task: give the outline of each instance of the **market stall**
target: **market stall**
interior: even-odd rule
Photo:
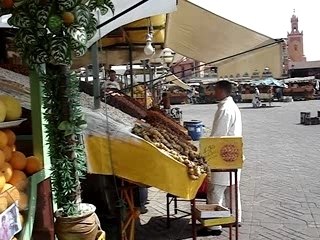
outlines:
[[[189,143],[190,138],[186,133],[186,129],[167,116],[160,110],[153,108],[148,110],[129,96],[117,92],[110,96],[110,100],[107,100],[108,105],[102,102],[102,108],[97,110],[92,110],[93,97],[81,92],[81,102],[88,120],[88,128],[85,133],[89,136],[98,134],[98,137],[107,138],[110,133],[111,143],[113,140],[117,144],[122,141],[125,147],[130,145],[134,148],[138,146],[142,148],[141,152],[154,149],[154,156],[150,155],[151,159],[155,156],[173,159],[168,152],[164,153],[166,147],[160,151],[161,146],[155,146],[158,142],[153,142],[149,139],[143,140],[137,136],[144,137],[138,133],[134,136],[131,132],[137,123],[142,124],[141,128],[149,129],[153,127],[160,131],[170,135],[174,134],[180,137],[174,141],[182,141],[186,145],[181,147],[188,150],[183,154],[187,156],[192,153],[187,152],[192,151],[196,154],[197,148]],[[24,108],[31,110],[30,94],[30,88],[28,85],[28,77],[13,73],[7,70],[1,69],[1,73],[5,73],[0,81],[8,81],[7,89],[2,87],[1,92],[5,92],[11,95],[16,95],[19,100],[22,104]],[[107,164],[102,170],[97,170],[97,166],[93,164],[93,172],[98,171],[104,171],[110,175],[110,168],[106,162],[101,161],[94,164]],[[95,146],[94,151],[106,151],[106,148],[102,148]],[[101,157],[98,153],[94,158]],[[102,154],[103,156],[108,157],[108,154]],[[143,118],[145,122],[138,121]],[[102,133],[107,131],[107,135]],[[179,149],[182,154],[182,150],[187,150]]]
[[[300,77],[284,79],[284,81],[288,86],[284,91],[284,96],[290,96],[295,100],[307,100],[314,99],[315,95],[315,88],[318,80],[313,76],[314,77],[304,77],[298,78]]]
[[[102,108],[95,111],[92,110],[93,97],[81,92],[81,103],[88,124],[85,134],[85,143],[87,148],[89,172],[97,174],[115,175],[128,181],[156,187],[172,194],[188,199],[193,199],[197,191],[206,175],[206,164],[204,160],[197,152],[196,147],[189,143],[190,137],[185,133],[185,129],[160,111],[155,109],[147,110],[140,104],[126,95],[116,94],[110,102],[115,108],[102,102]],[[25,108],[31,110],[30,94],[30,88],[28,85],[28,78],[19,74],[15,74],[10,71],[0,69],[3,74],[3,81],[7,81],[7,90],[1,89],[9,94],[16,95],[19,100]],[[144,119],[145,123],[139,120]]]

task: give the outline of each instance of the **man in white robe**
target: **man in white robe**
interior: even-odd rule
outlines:
[[[218,102],[218,108],[215,114],[213,124],[211,135],[216,137],[223,136],[233,136],[242,137],[242,123],[240,110],[233,100],[231,96],[232,90],[232,83],[228,81],[223,80],[218,82],[215,87],[215,97]],[[207,200],[208,204],[215,204],[224,205],[229,207],[230,197],[230,181],[228,172],[212,172],[210,181],[208,185]],[[215,226],[205,230],[201,230],[200,234],[205,235],[221,235],[221,226]],[[239,201],[238,202],[238,221],[241,222],[241,206],[239,189],[237,189]],[[232,185],[233,183],[233,188],[235,187],[234,174],[233,172]],[[233,205],[235,205],[235,195],[236,194],[232,194],[233,200]],[[240,175],[241,173],[239,169],[238,174],[238,184],[240,180]],[[232,209],[235,209],[235,206],[232,206]]]

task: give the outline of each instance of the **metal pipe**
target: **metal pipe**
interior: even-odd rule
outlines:
[[[155,93],[154,84],[152,80],[153,80],[153,70],[152,66],[149,66],[149,81],[151,81],[150,88],[151,88],[151,92],[153,101],[153,105],[156,105],[154,104],[155,102]]]
[[[236,213],[235,211],[236,223],[236,240],[238,240],[239,230],[239,194],[238,190],[239,188],[238,183],[239,185],[238,180],[238,171],[236,168],[235,173],[235,186],[234,184],[235,192],[235,209]]]
[[[142,60],[143,66],[143,73],[144,89],[144,104],[147,109],[147,90],[146,75],[146,60]]]
[[[113,16],[113,17],[102,23],[97,26],[97,29],[99,29],[104,26],[115,20],[129,12],[140,6],[149,1],[150,0],[143,0],[139,2],[125,10],[116,15]]]
[[[133,96],[133,63],[132,48],[131,44],[129,44],[129,61],[130,69],[129,67],[130,71],[130,92],[132,98]]]
[[[222,61],[228,60],[228,59],[243,55],[254,51],[268,47],[273,45],[278,44],[284,41],[283,39],[275,39],[275,42],[274,42],[264,45],[245,51],[229,56],[216,60],[212,61],[202,64],[201,63],[198,67],[206,66],[212,64],[218,63]],[[184,72],[182,71],[187,71],[196,69],[193,67],[190,68],[186,69],[185,70],[173,73],[168,73],[163,76],[153,79],[152,81],[155,81],[163,78],[166,77],[178,74]],[[139,82],[136,86],[141,85]],[[194,74],[192,71],[191,75]],[[150,81],[146,82],[149,83]]]
[[[99,72],[98,53],[98,45],[96,41],[92,46],[91,49],[92,66],[93,82],[93,86],[94,104],[94,108],[99,110],[101,101],[100,100],[100,83]]]
[[[233,192],[232,183],[232,171],[230,171],[229,174],[229,196],[230,194],[229,199],[230,197],[229,201],[230,207],[229,205],[230,212],[232,215],[234,211],[233,206],[233,195],[232,190]],[[229,224],[229,240],[232,240],[232,224]]]
[[[89,70],[88,65],[86,65],[85,76],[85,82],[88,83],[89,77]]]

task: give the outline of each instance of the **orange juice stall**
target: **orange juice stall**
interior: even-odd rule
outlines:
[[[101,102],[101,108],[97,110],[92,110],[93,97],[81,92],[80,99],[87,123],[87,128],[84,135],[84,140],[87,152],[88,170],[91,174],[113,175],[132,183],[156,187],[164,191],[189,200],[194,198],[197,191],[206,176],[206,164],[203,158],[197,153],[197,148],[190,143],[190,137],[185,133],[185,129],[160,111],[156,109],[148,110],[131,98],[125,95],[116,95],[110,103],[116,107]],[[31,109],[29,81],[27,77],[15,74],[9,71],[3,70],[8,77],[8,87],[6,91],[10,95],[16,95],[17,101],[20,101],[25,109]],[[32,232],[36,203],[36,185],[48,175],[47,168],[34,175],[27,171],[31,178],[28,213],[25,219],[26,224],[23,230],[24,239],[28,239]],[[123,228],[126,232],[130,231],[134,232],[133,224],[129,225],[126,223],[133,223],[133,216],[138,217],[132,202],[132,197],[126,188],[122,192],[122,197],[128,204],[128,211],[131,217],[124,223]],[[20,196],[24,196],[24,192],[20,190]],[[25,205],[19,207],[24,210]],[[34,154],[38,155],[36,148]]]
[[[207,170],[207,166],[203,157],[198,153],[198,149],[190,143],[190,138],[185,132],[184,128],[159,110],[154,108],[148,110],[134,99],[127,96],[118,94],[113,96],[112,94],[107,98],[111,106],[101,102],[101,109],[94,111],[83,105],[87,124],[87,128],[84,134],[84,141],[87,153],[87,158],[88,172],[92,174],[115,176],[120,179],[135,185],[155,187],[173,195],[189,200],[193,199],[206,176]],[[128,216],[124,222],[122,228],[123,234],[128,234],[129,239],[133,239],[134,233],[134,221],[139,215],[133,201],[132,192],[130,188],[124,187],[120,184],[118,187],[126,203]],[[82,93],[83,104],[92,102],[92,97]]]

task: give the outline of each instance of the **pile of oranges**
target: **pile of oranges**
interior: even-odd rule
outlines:
[[[28,205],[28,197],[26,193],[27,188],[28,184],[28,179],[27,177],[39,171],[43,168],[42,161],[34,156],[26,157],[23,153],[16,150],[15,146],[16,140],[16,136],[14,132],[8,128],[4,130],[0,130],[0,213],[4,212],[12,203],[17,203],[20,211],[20,218],[22,222],[23,220],[22,213],[27,209]]]

